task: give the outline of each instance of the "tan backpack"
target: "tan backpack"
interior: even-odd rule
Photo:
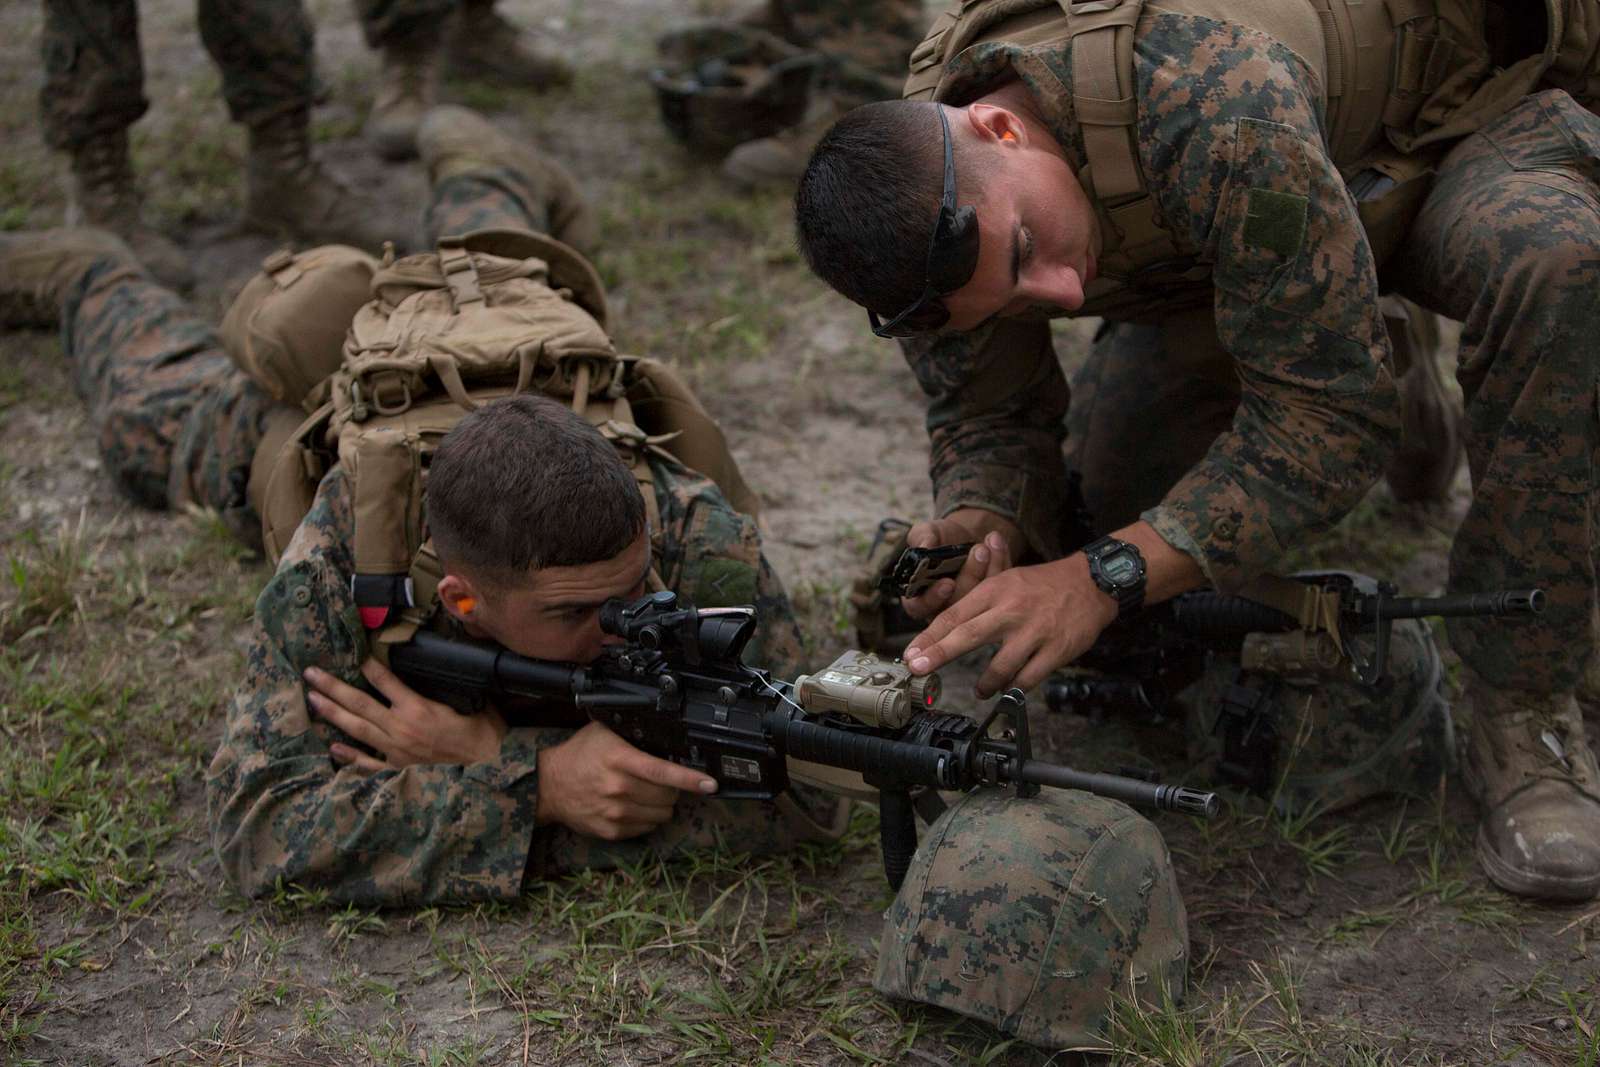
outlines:
[[[1566,88],[1587,103],[1599,92],[1600,0],[1532,0],[1519,4],[1488,2],[1505,20],[1543,20],[1544,45],[1526,55],[1494,55],[1485,34],[1485,0],[958,0],[932,23],[927,36],[911,55],[905,98],[964,103],[946,76],[946,64],[973,45],[998,41],[1026,48],[1072,49],[1072,92],[1088,161],[1080,177],[1100,216],[1107,243],[1081,315],[1108,315],[1149,310],[1152,295],[1200,305],[1210,301],[1209,268],[1180,253],[1153,202],[1138,156],[1133,61],[1134,29],[1144,9],[1213,18],[1258,29],[1295,51],[1322,79],[1332,158],[1350,185],[1379,265],[1396,248],[1430,188],[1434,165],[1449,143],[1484,125],[1543,84]]]
[[[370,279],[370,298],[349,320],[336,366],[300,399],[311,416],[260,450],[252,477],[252,500],[261,515],[265,549],[275,562],[312,503],[318,481],[337,462],[352,481],[355,515],[353,592],[365,626],[382,630],[379,645],[407,639],[429,615],[440,571],[422,526],[428,457],[463,414],[488,399],[530,391],[566,401],[613,442],[640,483],[652,529],[661,529],[647,456],[657,450],[714,479],[735,508],[753,515],[758,508],[717,426],[675,372],[657,361],[620,355],[605,332],[606,303],[599,276],[580,254],[550,237],[517,230],[486,230],[440,240],[436,251],[383,262]],[[274,389],[313,376],[309,368],[330,365],[322,330],[297,331],[293,318],[259,310],[230,314],[225,343],[248,374]],[[256,342],[250,358],[238,323],[277,323],[272,343]],[[314,261],[329,271],[350,269],[343,256],[322,256]],[[282,287],[259,286],[254,299],[281,297]],[[314,284],[316,268],[302,265],[303,284]],[[344,288],[332,288],[329,308],[337,308]],[[272,356],[294,352],[292,367]]]

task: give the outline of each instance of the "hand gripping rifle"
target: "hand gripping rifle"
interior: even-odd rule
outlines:
[[[623,639],[586,667],[521,657],[496,645],[454,640],[425,631],[390,651],[390,668],[425,696],[470,709],[491,701],[514,726],[569,726],[585,720],[597,721],[646,752],[701,771],[718,781],[720,798],[771,800],[788,787],[790,758],[857,772],[880,793],[881,841],[885,874],[897,890],[917,847],[912,790],[969,790],[979,786],[1011,785],[1020,797],[1036,795],[1040,785],[1080,789],[1133,804],[1198,815],[1214,815],[1220,806],[1214,793],[1040,762],[1032,757],[1025,702],[1019,689],[1005,692],[981,723],[966,715],[937,711],[938,676],[914,677],[901,663],[848,651],[825,670],[785,683],[740,659],[758,624],[753,607],[696,610],[669,592],[658,592],[629,604],[614,598],[600,608],[601,629]],[[569,699],[582,721],[557,706]],[[1004,730],[992,737],[989,729],[1003,716]]]

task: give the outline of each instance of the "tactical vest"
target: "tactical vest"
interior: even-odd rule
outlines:
[[[961,105],[990,87],[951,84],[948,63],[973,45],[995,42],[1030,50],[1071,51],[1072,97],[1087,159],[1078,176],[1098,214],[1106,244],[1080,315],[1110,315],[1148,309],[1152,296],[1186,304],[1208,302],[1210,268],[1181,251],[1166,228],[1139,161],[1133,55],[1136,27],[1143,11],[1205,17],[1262,31],[1296,53],[1319,77],[1330,155],[1352,191],[1379,265],[1395,250],[1431,186],[1433,167],[1450,144],[1501,114],[1541,85],[1564,88],[1586,104],[1600,95],[1600,0],[1542,0],[1507,7],[1490,0],[1491,13],[1523,29],[1542,16],[1544,33],[1507,35],[1496,47],[1487,41],[1483,0],[956,0],[912,54],[904,97]]]
[[[758,508],[717,426],[675,372],[657,361],[618,354],[604,330],[607,312],[602,282],[584,257],[552,238],[516,230],[486,230],[439,240],[437,251],[370,264],[370,298],[349,318],[349,284],[320,287],[318,274],[344,282],[363,266],[352,250],[318,249],[295,257],[275,256],[230,311],[223,341],[239,366],[282,400],[298,400],[311,415],[290,428],[279,417],[258,450],[249,494],[261,517],[264,548],[275,563],[311,505],[320,479],[337,462],[351,481],[354,500],[354,600],[380,656],[388,645],[407,640],[431,615],[442,570],[422,527],[427,470],[434,449],[461,417],[485,400],[531,391],[565,401],[614,444],[640,485],[652,532],[662,531],[649,459],[652,453],[671,458],[713,479],[736,509],[752,515]],[[320,334],[342,305],[348,326],[341,348],[330,352]],[[316,378],[314,367],[323,370],[318,384],[302,397],[292,397],[293,384]],[[298,320],[274,304],[317,311]]]

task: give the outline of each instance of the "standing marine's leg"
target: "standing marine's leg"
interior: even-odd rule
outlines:
[[[180,288],[193,283],[186,257],[172,242],[142,222],[141,201],[129,155],[128,128],[146,112],[136,0],[110,0],[100,3],[45,0],[42,51],[45,77],[40,96],[40,117],[47,145],[70,155],[73,180],[69,188],[68,224],[82,223],[108,229],[122,237],[158,277]]]
[[[1468,750],[1468,774],[1485,812],[1477,843],[1480,860],[1497,885],[1525,895],[1585,900],[1600,890],[1600,775],[1572,694],[1594,652],[1596,510],[1600,503],[1600,387],[1595,346],[1600,326],[1600,120],[1561,91],[1534,95],[1451,151],[1407,243],[1401,270],[1413,298],[1464,322],[1458,376],[1467,400],[1467,451],[1474,487],[1473,502],[1452,546],[1451,585],[1455,591],[1541,587],[1548,603],[1542,616],[1510,623],[1487,619],[1450,620],[1449,637],[1470,670],[1476,714]]]
[[[425,112],[437,102],[441,69],[446,63],[452,76],[467,80],[481,80],[537,90],[570,84],[573,71],[565,61],[534,49],[519,29],[494,11],[494,0],[353,0],[368,45],[380,52],[380,82],[365,131],[381,156],[395,161],[417,155],[416,135]]]
[[[437,103],[446,27],[453,23],[458,0],[353,0],[367,45],[380,53],[379,80],[364,132],[381,157],[399,162],[417,155],[417,130],[426,112]]]
[[[284,232],[300,239],[341,241],[372,251],[396,236],[374,204],[327,173],[312,156],[309,122],[314,90],[314,44],[312,26],[300,0],[200,0],[198,14],[201,37],[222,75],[224,93],[232,118],[249,129],[246,218],[255,227]]]

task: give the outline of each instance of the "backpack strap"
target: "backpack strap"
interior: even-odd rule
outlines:
[[[415,606],[415,585],[410,574],[415,557],[411,548],[412,534],[420,525],[419,467],[405,432],[395,427],[375,427],[360,433],[350,450],[341,449],[340,459],[350,471],[355,490],[354,511],[354,568],[352,594],[364,626],[371,631],[386,625],[393,613]]]
[[[1139,161],[1137,125],[1138,113],[1133,76],[1133,33],[1144,5],[1143,0],[1057,0],[1067,20],[1066,33],[1071,49],[1073,106],[1083,136],[1086,164],[1079,176],[1102,218],[1106,240],[1101,271],[1109,277],[1131,279],[1149,270],[1183,270],[1187,266],[1160,218]]]
[[[450,289],[454,306],[458,312],[468,306],[485,302],[476,267],[462,237],[446,236],[440,238],[436,246],[440,268]]]

